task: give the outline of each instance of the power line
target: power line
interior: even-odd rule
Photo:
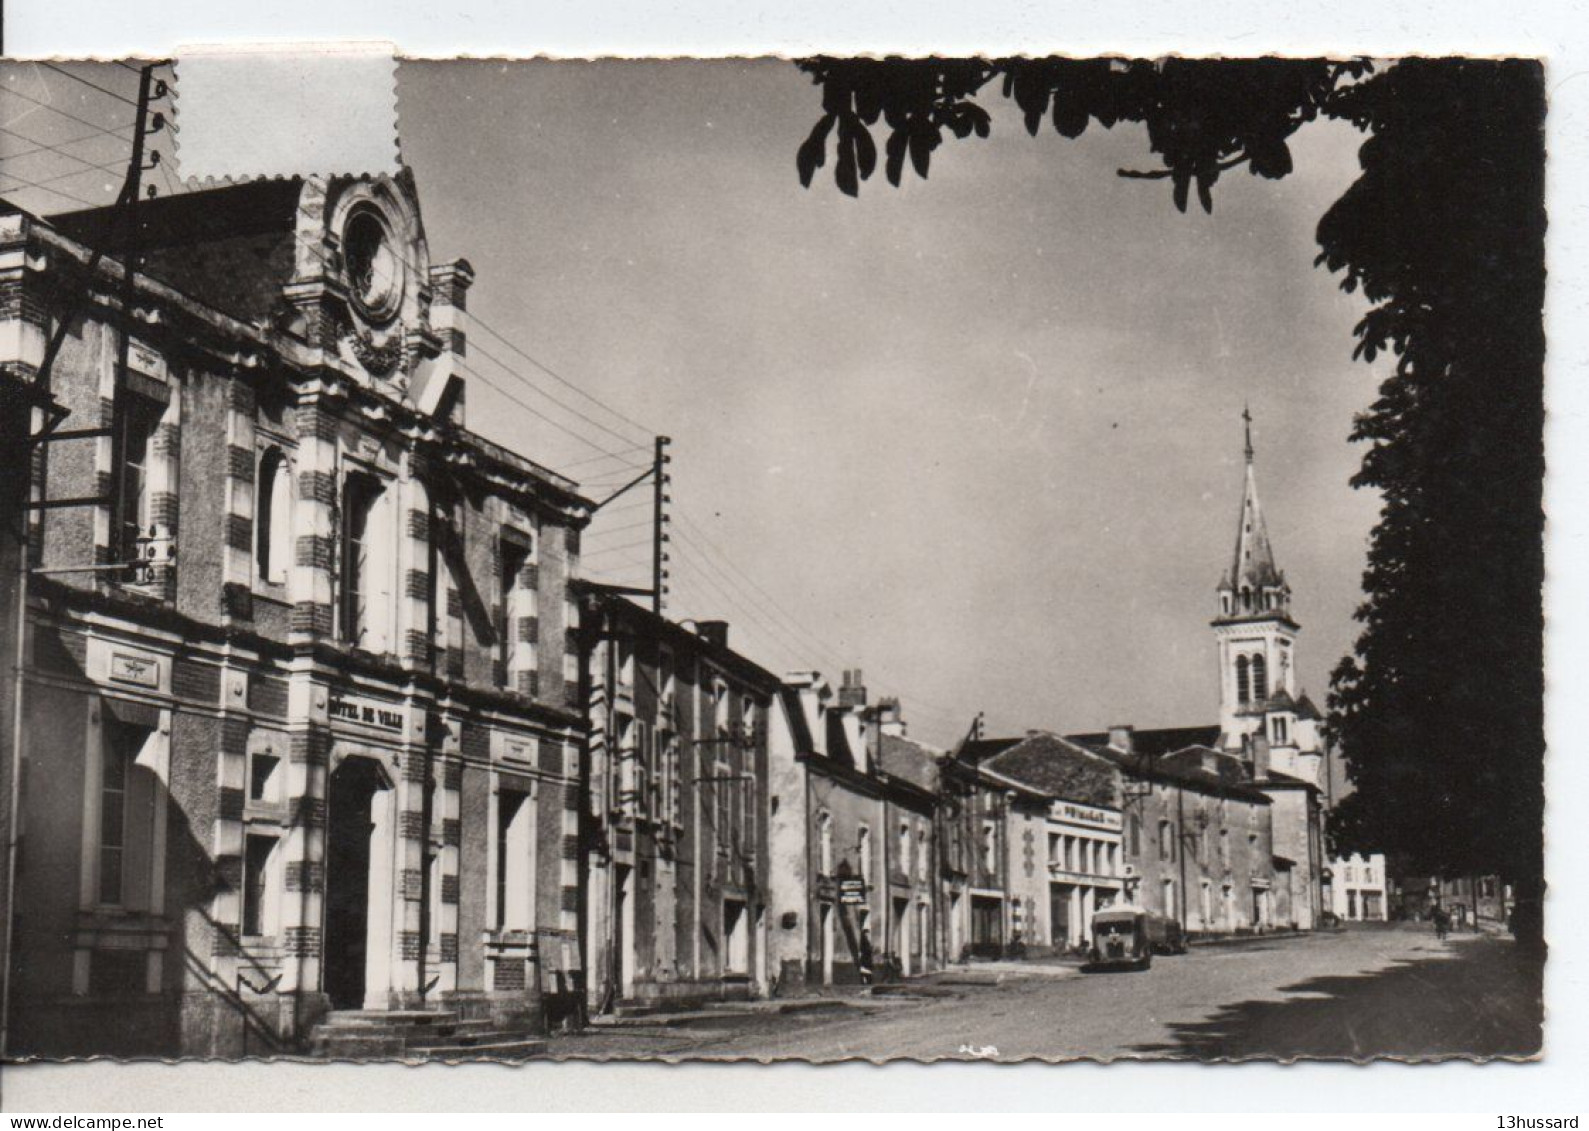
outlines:
[[[35,144],[38,148],[25,152],[34,153],[44,150],[51,151],[70,160],[75,161],[88,168],[103,169],[108,167],[96,163],[84,157],[66,151],[58,146],[44,143],[0,125],[0,131],[10,136]],[[17,154],[6,157],[22,156],[24,154]]]
[[[582,549],[581,554],[582,559],[604,554],[612,553],[629,550],[651,545],[651,539],[647,538],[619,545],[599,547],[591,550]]]
[[[689,534],[682,530],[677,532],[685,545],[694,546],[704,559],[711,560],[725,580],[732,584],[732,579],[722,572],[724,567],[731,568],[762,596],[766,603],[769,618],[776,613],[786,625],[785,631],[790,633],[796,644],[801,637],[811,642],[811,646],[803,645],[795,649],[797,654],[809,651],[841,670],[848,666],[838,651],[806,629],[758,584],[716,547],[687,515],[680,513],[679,518],[716,552],[711,554],[693,541]],[[932,699],[913,695],[899,695],[900,698],[908,698],[912,708],[945,720],[957,722],[964,720],[961,713],[933,705]],[[879,690],[885,694],[900,690],[887,685],[879,685]],[[744,590],[734,585],[743,595]]]
[[[509,390],[502,387],[460,359],[455,359],[460,367],[535,416],[577,440],[607,455],[615,454],[587,437],[540,411]]]
[[[581,387],[565,378],[512,342],[479,317],[471,314],[470,319],[471,324],[478,326],[506,346],[510,350],[552,378],[620,420],[648,436],[656,435],[655,430],[635,420],[597,398]]]
[[[82,84],[107,96],[137,108],[138,102],[121,94],[103,87],[51,63],[41,61],[40,66],[62,75],[67,78]]]
[[[131,137],[122,132],[134,123],[123,123],[109,127],[96,123],[46,102],[41,101],[21,91],[8,88],[0,88],[0,93],[24,99],[40,107],[85,125],[95,128],[108,135],[120,138],[132,144]]]
[[[32,189],[55,195],[83,206],[94,209],[105,207],[103,203],[89,200],[58,188],[39,185],[26,184],[15,189],[0,190],[7,194],[25,191]]]
[[[606,426],[578,409],[557,398],[489,352],[476,343],[471,353],[477,353],[493,362],[553,403],[582,420],[624,443],[632,445],[637,442],[633,438]]]
[[[625,453],[621,452],[613,455],[600,455],[583,458],[564,465],[565,469],[606,460],[622,458]],[[648,452],[652,450],[650,444],[641,444],[626,450],[631,453]]]
[[[105,130],[97,128],[85,134],[51,144],[38,141],[4,127],[0,129],[14,137],[34,143],[34,148],[10,153],[0,154],[0,161],[9,161],[47,151],[63,152],[64,147],[74,145],[85,141],[96,140],[107,135]]]
[[[649,528],[655,524],[650,520],[644,520],[640,522],[632,523],[614,528],[605,528],[595,532],[587,531],[585,537],[609,537],[621,533],[644,527]]]
[[[461,367],[546,422],[595,449],[599,454],[588,459],[595,460],[612,459],[636,471],[642,470],[648,464],[630,459],[628,454],[648,450],[649,445],[638,443],[634,437],[614,430],[575,407],[556,397],[523,373],[484,348],[476,341],[465,356],[479,355],[499,367],[503,372],[561,409],[618,440],[626,446],[616,451],[605,447],[513,396],[462,359],[457,362]],[[467,326],[480,326],[509,349],[555,379],[649,436],[649,430],[596,399],[510,341],[479,318],[470,314]],[[424,275],[418,265],[401,252],[394,249],[399,260],[418,276]],[[296,211],[311,220],[316,218],[300,205]],[[323,267],[328,263],[323,253],[315,251],[316,257]]]

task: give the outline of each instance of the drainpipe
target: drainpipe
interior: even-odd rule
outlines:
[[[1187,932],[1186,902],[1188,897],[1187,884],[1186,843],[1184,837],[1184,787],[1178,782],[1176,787],[1177,799],[1177,814],[1176,833],[1174,846],[1179,856],[1180,889],[1178,893],[1178,899],[1183,935]],[[1208,924],[1201,924],[1205,929]]]
[[[19,509],[19,517],[22,521],[19,567],[16,584],[17,604],[12,746],[6,833],[4,953],[0,961],[0,1062],[4,1061],[9,1048],[11,995],[18,853],[21,779],[25,736],[24,713],[27,650],[26,646],[28,582],[31,555],[26,521]]]

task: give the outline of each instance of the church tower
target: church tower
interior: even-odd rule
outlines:
[[[1275,560],[1256,486],[1250,412],[1244,410],[1245,442],[1245,479],[1233,560],[1217,588],[1218,614],[1213,621],[1220,673],[1221,745],[1253,766],[1255,777],[1274,769],[1316,784],[1320,773],[1319,711],[1296,688],[1295,647],[1300,628],[1290,613],[1291,590]]]

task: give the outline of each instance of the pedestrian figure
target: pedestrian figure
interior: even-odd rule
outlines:
[[[1450,924],[1450,916],[1443,907],[1437,907],[1432,915],[1437,939],[1442,941],[1446,939]]]
[[[861,934],[858,950],[858,966],[862,984],[871,985],[873,980],[874,951],[869,928],[863,928]]]

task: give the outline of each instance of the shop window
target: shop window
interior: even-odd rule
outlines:
[[[256,577],[263,583],[280,584],[285,583],[292,553],[292,525],[291,510],[293,493],[290,466],[282,448],[271,446],[260,457],[256,473],[255,540]]]

